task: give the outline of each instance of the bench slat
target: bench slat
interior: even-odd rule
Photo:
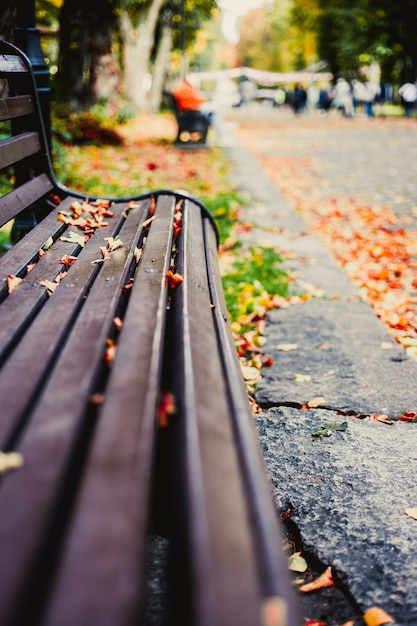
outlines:
[[[246,494],[251,504],[251,520],[255,542],[255,551],[258,563],[259,579],[262,584],[263,605],[266,611],[269,603],[278,604],[288,617],[288,624],[297,623],[298,615],[298,606],[294,591],[289,582],[287,561],[282,549],[281,532],[276,519],[276,513],[268,483],[265,479],[266,471],[253,420],[248,404],[245,400],[245,389],[235,346],[229,327],[224,322],[227,316],[227,310],[220,275],[215,235],[207,222],[205,226],[206,242],[209,242],[206,261],[211,284],[210,288],[215,306],[213,309],[218,339],[222,346],[222,352],[224,377],[228,388],[232,410],[234,435],[240,455],[241,471],[244,481]]]
[[[33,101],[30,95],[23,95],[21,96],[14,96],[0,99],[0,121],[4,121],[30,114],[34,111]]]
[[[7,579],[0,588],[0,623],[7,624],[14,619],[19,623],[19,616],[14,613],[21,610],[27,615],[36,610],[45,590],[42,586],[48,582],[48,567],[54,559],[54,544],[59,542],[59,530],[66,520],[54,520],[55,504],[60,503],[61,511],[67,511],[71,497],[71,491],[83,459],[77,456],[77,446],[82,450],[87,444],[82,435],[89,437],[93,423],[85,413],[91,396],[96,390],[97,376],[105,365],[103,358],[107,339],[111,335],[114,319],[120,302],[124,297],[121,289],[131,275],[134,252],[137,242],[137,221],[142,219],[142,213],[129,213],[121,233],[125,246],[114,251],[103,265],[93,285],[54,367],[49,374],[41,395],[38,399],[19,448],[25,460],[24,467],[7,476],[0,492],[0,509],[9,511],[8,515],[0,519],[0,548],[3,558],[9,563]],[[19,542],[13,541],[16,526],[24,529],[29,518],[30,524]],[[27,586],[22,590],[22,572],[28,572]],[[38,561],[37,555],[41,548],[44,556]],[[63,281],[57,289],[66,289]],[[114,271],[119,277],[115,284]],[[20,497],[16,503],[16,492]]]
[[[53,190],[54,186],[47,174],[42,174],[36,177],[0,198],[0,227],[17,215],[22,211],[48,193]]]
[[[14,351],[2,368],[2,375],[0,379],[0,396],[4,399],[2,419],[0,423],[0,450],[4,446],[8,447],[15,438],[14,427],[17,423],[21,429],[22,416],[28,413],[34,391],[43,383],[50,366],[50,361],[54,359],[63,343],[84,300],[86,291],[92,283],[101,266],[91,263],[100,257],[99,246],[105,246],[105,237],[114,236],[119,229],[119,220],[125,204],[115,208],[116,218],[108,227],[101,228],[79,254],[76,262],[70,269],[65,281],[65,288],[57,289],[53,296],[44,305],[45,309],[33,322],[31,327],[20,341],[18,349]],[[145,215],[147,210],[147,202],[135,209]],[[3,304],[0,308],[0,319],[2,319]],[[38,355],[36,360],[32,358],[34,354]],[[40,263],[46,260],[44,256]]]
[[[22,239],[13,246],[4,256],[0,257],[0,300],[2,300],[7,292],[6,281],[8,275],[18,276],[22,277],[26,275],[26,271],[27,266],[38,259],[39,250],[44,247],[47,242],[51,237],[55,240],[68,228],[65,224],[57,220],[58,211],[63,211],[68,209],[75,198],[73,197],[68,197],[60,204],[58,209],[53,209],[37,227],[33,229]]]
[[[17,163],[27,157],[34,154],[40,150],[41,146],[38,133],[32,132],[28,132],[3,140],[0,144],[0,169],[2,169]]]
[[[178,353],[183,355],[181,383],[184,387],[181,425],[184,460],[183,498],[186,505],[184,524],[186,528],[184,553],[190,555],[189,571],[186,584],[194,604],[192,608],[191,623],[203,626],[239,624],[253,626],[259,623],[260,594],[256,573],[256,564],[249,524],[249,517],[241,482],[239,464],[234,443],[219,346],[213,339],[213,318],[204,253],[201,218],[197,212],[185,210],[183,228],[184,246],[184,281],[182,306],[176,313],[175,335],[182,339]]]
[[[0,54],[0,77],[6,76],[7,77],[16,73],[19,74],[28,72],[26,65],[22,59],[18,55],[12,54]]]
[[[149,514],[151,471],[154,453],[156,422],[155,417],[159,396],[164,337],[167,288],[165,277],[171,261],[171,252],[168,243],[172,236],[172,221],[175,204],[175,198],[158,198],[155,220],[151,227],[132,289],[114,364],[102,407],[81,493],[61,568],[58,574],[58,582],[45,626],[59,624],[63,626],[99,624],[112,626],[137,623],[139,606],[142,595],[146,542]],[[102,599],[111,596],[114,601],[107,603]],[[107,506],[110,498],[112,506]]]

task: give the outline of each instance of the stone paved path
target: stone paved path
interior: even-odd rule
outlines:
[[[234,179],[240,189],[251,195],[242,217],[256,225],[247,239],[267,245],[277,245],[292,252],[291,269],[300,280],[313,285],[324,298],[273,312],[268,316],[265,351],[274,354],[274,365],[266,372],[257,398],[265,409],[256,420],[279,514],[285,514],[289,541],[304,554],[310,566],[308,574],[313,577],[330,565],[336,584],[330,589],[300,595],[306,619],[320,620],[327,626],[340,626],[352,620],[355,625],[363,624],[362,614],[375,605],[385,610],[401,626],[417,626],[417,587],[414,582],[417,559],[417,522],[404,513],[405,508],[417,506],[415,479],[417,464],[417,425],[400,422],[390,424],[362,419],[367,415],[385,413],[396,420],[404,410],[417,410],[417,363],[408,358],[367,304],[351,300],[357,290],[296,212],[287,188],[294,176],[302,177],[313,198],[350,195],[369,203],[388,203],[410,229],[417,227],[417,121],[349,120],[312,116],[297,120],[283,111],[257,109],[234,112],[228,122],[229,135],[224,137],[225,148],[234,165]],[[237,138],[236,125],[243,121],[257,124],[256,152],[278,155],[283,169],[282,187],[288,199]],[[348,423],[345,432],[336,431],[329,437],[316,438],[311,434],[328,422]],[[321,397],[318,408],[300,412],[301,405]],[[281,351],[277,346],[288,343],[298,346],[291,352]]]

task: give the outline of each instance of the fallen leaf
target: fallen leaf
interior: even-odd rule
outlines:
[[[20,453],[16,452],[9,452],[7,453],[0,451],[0,476],[11,470],[17,469],[23,465],[23,457]]]
[[[412,507],[414,508],[406,508],[404,511],[406,515],[416,520],[417,520],[417,507]]]
[[[176,404],[174,396],[168,392],[164,392],[162,396],[158,410],[157,419],[159,428],[163,429],[168,427],[169,421],[169,417],[176,413]]]
[[[307,620],[305,624],[305,626],[327,626],[325,622],[320,621],[316,620]]]
[[[150,224],[155,218],[155,215],[153,215],[142,223],[142,227],[144,228]]]
[[[413,411],[406,411],[408,412],[404,412],[398,421],[412,422],[417,421],[416,419],[417,417],[417,413]]]
[[[23,279],[14,275],[11,274],[7,276],[7,286],[8,292],[9,294],[13,292],[16,288],[22,281]]]
[[[53,282],[45,279],[39,283],[46,288],[48,295],[52,295],[56,289],[58,285],[56,282]]]
[[[90,399],[91,404],[98,406],[104,401],[104,397],[102,394],[98,393],[97,393],[93,395],[92,395]]]
[[[54,242],[52,237],[50,236],[42,247],[42,250],[45,251],[46,251],[51,248]]]
[[[389,425],[393,425],[394,421],[389,419],[388,415],[382,414],[372,414],[364,418],[367,421],[376,421],[384,423]]]
[[[141,257],[143,252],[143,248],[141,248],[135,247],[134,254],[134,258],[137,264],[139,261]]]
[[[380,349],[385,350],[390,350],[394,348],[394,344],[390,342],[382,342],[380,346]]]
[[[77,261],[77,257],[68,255],[65,255],[58,261],[63,264],[67,270]]]
[[[113,340],[114,339],[107,339],[106,344],[107,342],[107,347],[105,352],[104,354],[104,358],[105,362],[109,364],[113,362],[116,355],[116,345]]]
[[[334,582],[331,570],[331,565],[316,579],[308,583],[303,584],[299,589],[300,591],[305,592],[309,592],[324,588],[333,586]]]
[[[68,234],[61,236],[60,239],[61,241],[79,245],[84,248],[85,242],[85,236],[74,232],[75,231],[69,231]]]
[[[311,376],[309,375],[296,373],[293,378],[294,378],[295,381],[298,382],[302,383],[311,381]]]
[[[166,275],[168,281],[168,285],[170,289],[174,289],[176,287],[184,280],[182,276],[178,273],[174,273],[170,270],[169,269]]]
[[[308,565],[305,559],[301,556],[301,552],[296,552],[298,553],[295,553],[289,557],[289,569],[296,572],[301,573],[305,572],[308,568]]]
[[[280,350],[281,351],[290,351],[298,349],[298,344],[294,343],[284,343],[276,345],[276,349]]]
[[[117,236],[116,238],[110,237],[106,237],[105,240],[107,244],[108,248],[110,252],[117,249],[121,247],[123,247],[123,243]]]
[[[315,397],[313,398],[307,402],[308,407],[311,408],[316,408],[320,406],[325,402],[325,398],[323,397]]]
[[[312,436],[317,437],[328,437],[332,435],[336,431],[346,431],[348,427],[348,422],[345,421],[341,423],[335,422],[330,422],[326,423],[319,429],[312,433]]]
[[[123,322],[120,317],[116,317],[113,319],[113,323],[116,329],[119,330],[122,328],[123,324]]]
[[[394,619],[390,616],[383,610],[377,607],[372,607],[363,615],[366,626],[382,626],[390,623],[394,623]]]
[[[241,364],[241,368],[243,376],[245,381],[255,382],[259,381],[261,377],[260,374],[259,369],[254,367]]]

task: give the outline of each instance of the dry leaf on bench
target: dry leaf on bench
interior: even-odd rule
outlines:
[[[23,465],[23,457],[20,453],[16,452],[9,452],[7,453],[0,451],[0,475],[12,470],[19,468]]]
[[[9,294],[13,292],[16,287],[22,282],[22,278],[18,277],[14,275],[11,274],[7,276],[7,286],[8,292]]]

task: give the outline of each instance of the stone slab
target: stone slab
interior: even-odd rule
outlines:
[[[415,579],[417,556],[417,521],[403,513],[405,508],[417,506],[416,472],[417,462],[417,424],[398,422],[392,425],[349,417],[336,416],[323,409],[303,411],[292,408],[285,407],[272,409],[257,416],[257,425],[277,508],[280,513],[290,509],[292,521],[299,530],[304,554],[316,558],[326,567],[330,565],[335,576],[362,614],[374,605],[383,608],[400,626],[415,626],[417,622],[417,586]],[[348,421],[348,429],[344,432],[337,431],[328,437],[316,438],[311,434],[329,421]],[[326,610],[322,606],[320,616],[329,624],[340,624],[341,615],[335,614],[335,604],[330,602]],[[319,619],[310,613],[307,617]]]
[[[408,357],[403,347],[398,344],[370,307],[366,303],[341,300],[312,299],[303,303],[272,311],[268,315],[266,330],[267,343],[262,347],[265,354],[274,358],[273,366],[262,369],[262,381],[255,397],[261,406],[267,407],[283,405],[299,407],[318,397],[323,398],[320,407],[338,411],[348,414],[385,414],[396,420],[406,411],[417,411],[417,362]],[[287,351],[281,350],[290,343],[297,348]]]

